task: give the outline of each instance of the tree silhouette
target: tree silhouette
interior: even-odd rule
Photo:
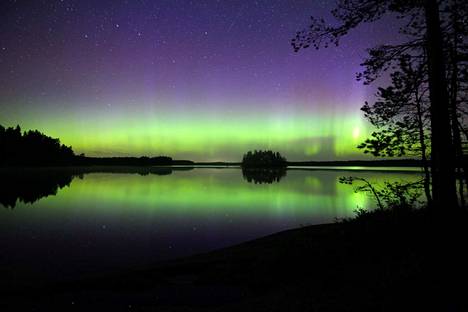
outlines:
[[[379,88],[376,101],[372,104],[367,103],[360,109],[365,113],[364,115],[376,129],[367,140],[358,146],[366,153],[370,153],[375,156],[391,157],[396,156],[416,156],[421,158],[425,174],[424,187],[427,199],[431,203],[430,180],[430,175],[427,152],[430,146],[429,107],[429,100],[427,94],[427,81],[424,61],[416,64],[410,55],[404,55],[400,58],[399,69],[391,74],[391,85],[386,88]]]
[[[70,162],[74,159],[75,155],[71,147],[61,144],[59,139],[55,139],[45,135],[36,130],[22,133],[20,126],[5,128],[0,125],[0,165],[4,166],[15,165],[50,165],[65,164]]]
[[[244,168],[251,168],[272,167],[286,167],[287,163],[286,159],[278,152],[274,152],[270,150],[260,151],[255,150],[254,152],[248,151],[243,157],[241,166]]]
[[[323,19],[313,18],[309,29],[297,32],[291,43],[295,51],[313,46],[317,49],[332,44],[338,45],[340,38],[362,23],[373,22],[379,19],[387,13],[397,14],[407,23],[400,29],[407,41],[393,45],[383,45],[369,49],[369,56],[364,62],[365,70],[357,76],[366,83],[371,83],[384,72],[398,63],[403,55],[411,55],[414,60],[423,59],[426,66],[430,117],[432,194],[435,207],[458,207],[455,175],[456,145],[462,144],[457,141],[457,133],[461,130],[457,118],[456,100],[460,94],[458,87],[461,78],[467,77],[460,74],[460,64],[467,61],[466,44],[464,40],[468,27],[465,17],[468,12],[468,5],[466,1],[458,0],[450,0],[439,3],[435,0],[339,0],[332,14],[340,23],[336,26],[327,25]],[[450,70],[454,78],[450,85],[451,96],[449,97],[447,74]]]
[[[61,144],[59,139],[52,138],[36,130],[22,132],[20,126],[5,128],[0,125],[0,166],[67,166],[71,165],[90,166],[100,165],[107,166],[165,166],[174,164],[173,158],[166,156],[147,157],[149,156],[135,157],[87,157],[83,154],[75,155],[71,147]],[[189,161],[179,161],[180,164],[193,164]]]

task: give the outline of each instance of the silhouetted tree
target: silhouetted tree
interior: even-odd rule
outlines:
[[[244,168],[248,167],[252,168],[267,167],[286,167],[287,163],[286,159],[278,152],[274,152],[270,150],[263,151],[259,151],[255,150],[254,152],[248,151],[243,157],[241,166]]]
[[[406,24],[401,28],[402,38],[407,40],[401,43],[393,45],[382,45],[369,50],[369,58],[363,63],[365,70],[358,75],[358,79],[363,79],[366,83],[370,83],[401,59],[401,55],[411,55],[415,60],[424,58],[427,66],[427,78],[431,131],[431,159],[432,195],[436,207],[458,207],[455,184],[456,136],[454,125],[459,122],[455,118],[456,111],[450,102],[447,77],[448,67],[446,60],[455,63],[448,58],[448,49],[460,49],[467,46],[463,36],[468,26],[465,17],[468,12],[468,5],[466,1],[456,0],[448,0],[440,3],[436,0],[340,0],[332,12],[333,16],[340,22],[337,26],[326,25],[323,19],[312,18],[312,22],[308,30],[297,32],[296,36],[291,43],[295,51],[308,47],[312,44],[315,48],[326,47],[331,43],[338,45],[339,39],[351,30],[361,24],[378,20],[387,13],[394,13],[406,20]],[[468,58],[465,50],[456,59],[466,62]],[[463,45],[450,44],[450,40],[461,40]],[[461,78],[457,73],[455,81]]]
[[[354,185],[354,190],[357,194],[359,192],[368,193],[375,202],[378,209],[382,210],[387,209],[393,210],[396,209],[410,209],[414,208],[421,194],[421,190],[420,181],[412,182],[391,182],[385,181],[383,187],[379,187],[368,180],[364,178],[351,176],[349,177],[341,177],[339,180],[340,183],[345,184]]]
[[[443,31],[444,44],[446,52],[445,57],[447,60],[447,76],[449,83],[449,87],[448,91],[449,95],[451,123],[457,168],[459,180],[459,195],[464,205],[464,184],[466,187],[468,191],[468,167],[464,155],[464,151],[467,145],[468,137],[466,134],[466,126],[465,119],[467,115],[468,99],[468,45],[467,41],[468,33],[468,24],[466,17],[468,14],[468,6],[466,2],[461,0],[456,1],[452,0],[442,14],[443,14],[445,23]],[[461,137],[463,132],[466,138]]]
[[[0,165],[4,166],[13,165],[50,165],[63,164],[71,162],[75,156],[72,148],[64,145],[60,143],[59,139],[55,139],[45,135],[36,130],[22,133],[20,126],[5,128],[0,125]]]
[[[376,102],[372,104],[366,103],[361,109],[365,113],[364,115],[376,129],[358,148],[364,149],[364,153],[370,153],[375,156],[391,157],[396,156],[413,156],[421,158],[425,174],[424,187],[427,199],[431,203],[430,180],[430,174],[427,153],[430,146],[429,105],[424,62],[418,63],[412,62],[410,55],[404,55],[400,58],[399,69],[391,74],[392,86],[378,89]]]

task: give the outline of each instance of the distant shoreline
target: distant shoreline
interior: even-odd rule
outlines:
[[[205,166],[232,167],[241,166],[242,162],[230,162],[216,161],[208,162],[177,159],[173,160],[167,156],[168,160],[159,161],[158,157],[151,158],[147,157],[82,157],[78,156],[75,160],[55,163],[33,164],[10,164],[0,165],[0,168],[21,167],[59,167],[88,166],[92,167],[96,166],[135,167],[151,167],[156,166],[161,167],[184,166],[188,167],[193,166]],[[349,167],[353,166],[362,167],[422,167],[422,161],[415,159],[394,159],[392,160],[342,160],[320,161],[289,161],[285,163],[288,168],[295,167]]]
[[[415,159],[399,159],[397,160],[357,160],[335,161],[289,161],[286,163],[288,168],[291,167],[347,167],[353,166],[366,167],[422,167],[422,161]],[[199,166],[240,166],[242,162],[195,162],[192,164]]]
[[[242,166],[231,164],[227,165],[213,164],[195,164],[191,165],[154,165],[149,166],[135,165],[62,165],[54,166],[50,165],[40,166],[0,166],[0,173],[11,174],[34,174],[34,172],[41,173],[45,171],[50,172],[66,172],[74,176],[78,176],[83,174],[98,173],[110,173],[133,174],[148,175],[146,174],[165,175],[169,175],[175,172],[180,172],[189,171],[197,169],[211,169],[220,170],[224,169],[237,170],[242,170]],[[409,166],[344,166],[289,166],[282,169],[285,171],[328,171],[353,172],[397,172],[411,174],[423,172],[421,167]],[[270,170],[270,168],[257,168],[260,170]]]
[[[173,160],[165,162],[152,161],[147,158],[142,161],[141,158],[131,157],[127,157],[121,158],[117,157],[107,158],[87,158],[79,158],[74,161],[55,164],[24,164],[6,165],[0,166],[0,168],[38,168],[43,167],[58,168],[77,167],[110,168],[122,168],[126,167],[145,168],[157,167],[178,168],[218,168],[241,167],[242,162],[196,162],[188,160]],[[301,161],[287,162],[286,167],[287,170],[302,169],[357,170],[361,168],[372,168],[375,170],[389,168],[422,168],[422,163],[420,160],[406,159],[400,160],[376,160],[372,161],[360,160],[338,161]]]

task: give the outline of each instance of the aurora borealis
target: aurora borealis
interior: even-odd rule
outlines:
[[[355,148],[369,130],[359,109],[373,95],[375,87],[364,86],[354,79],[367,48],[377,43],[383,43],[394,37],[399,25],[383,21],[359,29],[345,38],[340,46],[318,51],[309,50],[294,54],[288,42],[296,31],[306,27],[310,15],[326,16],[334,1],[289,0],[235,1],[64,0],[5,0],[0,5],[0,124],[7,126],[19,124],[25,129],[37,129],[90,156],[157,155],[165,154],[180,159],[237,161],[246,150],[267,148],[279,151],[290,160],[326,160],[363,158],[361,152]]]

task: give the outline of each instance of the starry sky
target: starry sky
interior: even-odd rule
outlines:
[[[371,130],[359,110],[365,100],[372,100],[376,86],[364,86],[354,78],[366,53],[365,49],[377,44],[392,42],[397,38],[398,26],[390,17],[377,23],[361,26],[344,39],[339,46],[317,51],[310,49],[294,53],[289,43],[296,31],[307,28],[310,15],[328,17],[335,1],[293,0],[192,0],[2,0],[0,4],[0,124],[6,126],[21,125],[23,129],[37,129],[72,146],[75,151],[91,156],[168,155],[178,159],[238,161],[244,152],[251,149],[271,149],[279,151],[290,160],[327,160],[360,159],[364,157],[356,147]]]

